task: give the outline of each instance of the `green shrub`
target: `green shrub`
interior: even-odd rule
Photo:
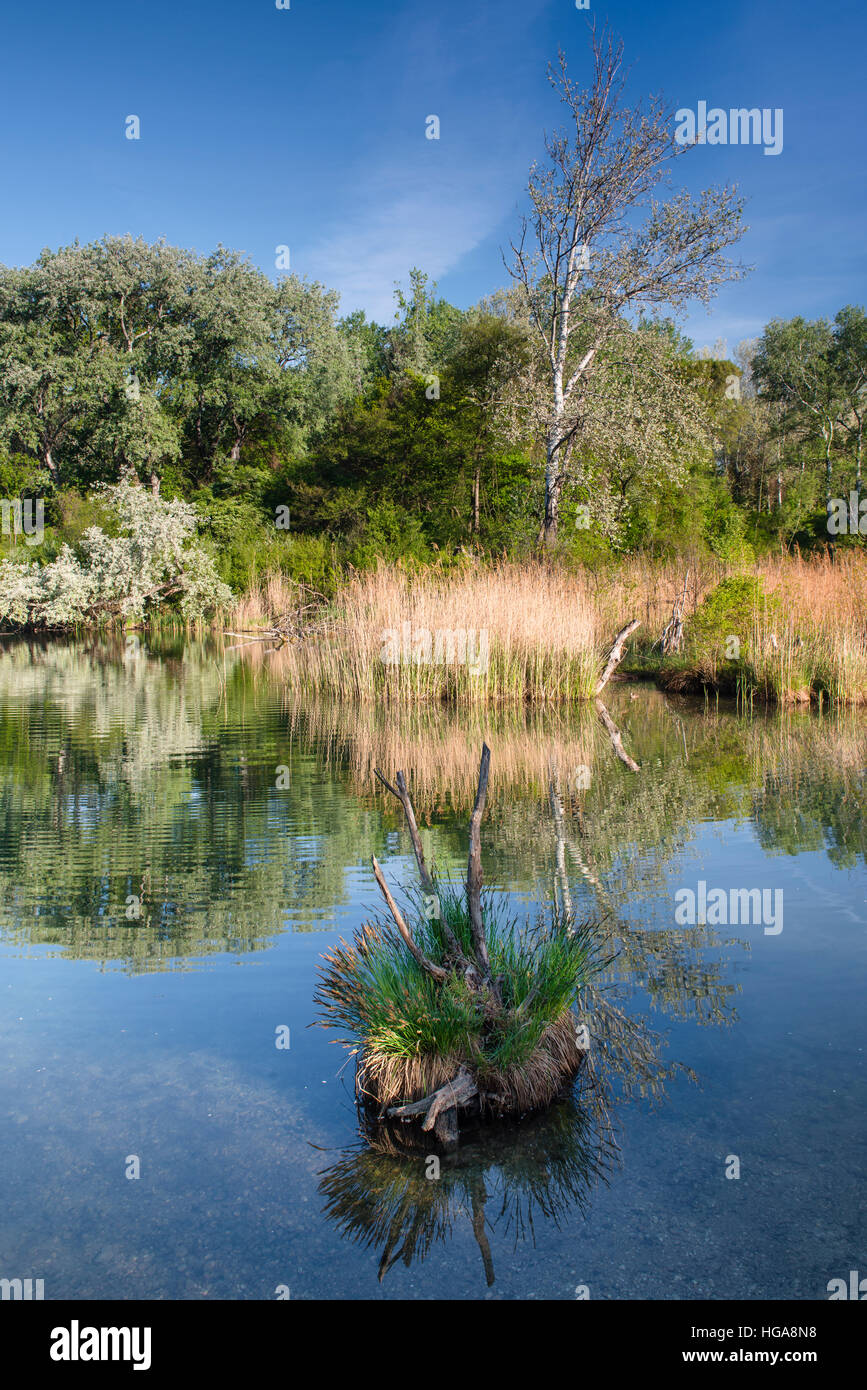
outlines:
[[[388,498],[384,498],[369,511],[363,538],[350,553],[350,562],[358,568],[375,567],[378,561],[414,560],[423,563],[432,559],[433,555],[420,519]]]
[[[692,655],[720,660],[725,657],[727,642],[730,637],[737,637],[743,649],[750,641],[753,633],[756,612],[761,610],[770,603],[758,578],[744,575],[727,577],[707,595],[686,627],[687,647]]]

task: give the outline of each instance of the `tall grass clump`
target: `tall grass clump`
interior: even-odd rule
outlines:
[[[402,773],[391,789],[402,802],[418,862],[422,888],[407,917],[393,900],[375,859],[373,868],[392,917],[363,925],[352,944],[342,943],[327,956],[316,998],[326,1012],[324,1026],[341,1030],[344,1044],[357,1054],[357,1093],[362,1104],[385,1118],[419,1120],[445,1144],[457,1139],[457,1113],[522,1115],[550,1104],[581,1066],[585,1053],[578,1037],[571,1003],[593,974],[592,930],[554,909],[550,920],[519,926],[482,895],[479,829],[487,788],[489,750],[484,746],[470,830],[470,851],[465,894],[449,883],[437,883],[428,870]]]
[[[236,601],[224,621],[229,627],[247,630],[270,626],[274,621],[297,608],[299,601],[299,586],[294,580],[280,572],[272,572],[256,579]]]

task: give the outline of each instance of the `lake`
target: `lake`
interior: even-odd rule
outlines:
[[[623,765],[594,709],[390,710],[300,700],[287,688],[279,652],[164,637],[73,642],[4,640],[0,647],[0,1165],[3,1187],[0,1277],[43,1279],[46,1299],[685,1299],[826,1299],[828,1281],[867,1267],[863,1200],[867,957],[864,805],[867,721],[856,713],[761,713],[620,683],[607,703],[638,773]],[[406,769],[427,853],[442,875],[465,873],[468,819],[482,738],[492,746],[492,773],[481,843],[487,885],[523,920],[553,899],[594,920],[609,964],[582,1005],[591,1041],[592,1071],[545,1116],[472,1134],[431,1179],[425,1158],[370,1145],[358,1128],[351,1058],[318,1023],[313,997],[322,953],[380,909],[369,857],[375,853],[392,885],[413,885],[415,868],[399,805],[376,785],[372,769]]]

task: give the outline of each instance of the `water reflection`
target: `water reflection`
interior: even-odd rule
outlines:
[[[407,1267],[425,1260],[435,1244],[447,1245],[465,1222],[471,1225],[486,1283],[491,1288],[496,1278],[492,1238],[516,1248],[527,1240],[536,1245],[536,1225],[559,1228],[568,1214],[588,1215],[595,1186],[608,1181],[619,1162],[617,1111],[638,1097],[662,1104],[667,1080],[678,1073],[697,1079],[687,1066],[662,1061],[663,1039],[644,1020],[627,1014],[614,1003],[608,990],[595,984],[585,990],[579,1013],[594,1022],[588,1061],[576,1080],[549,1110],[523,1120],[481,1124],[462,1132],[459,1148],[443,1153],[417,1127],[379,1121],[359,1107],[359,1143],[321,1173],[319,1185],[324,1214],[335,1223],[343,1236],[366,1249],[379,1250],[378,1281],[399,1261]]]
[[[440,1157],[407,1150],[407,1138],[382,1125],[361,1150],[348,1154],[324,1173],[319,1184],[325,1212],[345,1237],[364,1247],[379,1250],[378,1275],[380,1283],[394,1263],[424,1262],[434,1244],[446,1244],[462,1222],[470,1223],[489,1288],[496,1280],[490,1233],[517,1243],[534,1236],[534,1222],[542,1217],[559,1229],[561,1219],[574,1208],[585,1213],[595,1183],[605,1179],[617,1153],[607,1138],[597,1130],[591,1110],[566,1097],[545,1113],[506,1133],[485,1127],[465,1139],[454,1153]]]
[[[373,782],[373,766],[409,769],[428,855],[444,873],[463,866],[466,811],[473,794],[477,748],[485,736],[495,751],[486,837],[487,880],[528,897],[566,893],[578,912],[604,912],[620,940],[622,973],[642,969],[661,1001],[720,1020],[731,1011],[731,988],[700,958],[708,940],[699,932],[667,933],[669,942],[639,940],[633,905],[664,889],[696,826],[707,821],[753,824],[759,844],[769,855],[821,850],[840,869],[866,861],[867,836],[862,815],[867,734],[856,718],[801,715],[743,718],[644,690],[615,692],[609,701],[627,748],[642,766],[637,775],[623,768],[593,710],[477,711],[350,709],[299,702],[285,686],[278,659],[180,640],[148,641],[133,657],[121,639],[81,643],[9,641],[0,652],[0,937],[24,947],[34,943],[135,971],[174,969],[196,957],[266,948],[284,929],[308,930],[331,924],[338,908],[356,899],[369,856],[409,852],[399,811]]]
[[[4,1232],[16,1269],[48,1272],[67,1296],[267,1297],[283,1281],[303,1296],[370,1297],[377,1261],[393,1271],[379,1293],[407,1294],[394,1261],[429,1254],[419,1295],[474,1296],[492,1271],[473,1226],[488,1240],[498,1293],[566,1297],[577,1229],[583,1270],[613,1297],[816,1297],[862,1246],[856,1176],[863,1132],[863,945],[867,726],[857,712],[746,715],[645,689],[612,691],[608,706],[640,774],[627,771],[593,710],[390,711],[304,702],[287,687],[279,657],[148,637],[132,660],[124,642],[0,642],[0,952],[4,958],[4,1170],[11,1175]],[[376,902],[369,855],[388,863],[392,883],[415,878],[401,810],[374,782],[372,767],[408,770],[427,858],[456,877],[466,869],[466,828],[483,737],[495,752],[483,834],[486,881],[523,919],[548,896],[602,921],[600,951],[613,958],[597,994],[580,1001],[595,1070],[570,1100],[517,1130],[496,1126],[444,1162],[439,1184],[424,1177],[423,1156],[375,1149],[332,1084],[340,1061],[309,1024],[324,930],[350,931]],[[673,924],[673,890],[702,876],[722,885],[772,882],[786,888],[786,928],[780,938]],[[111,1155],[150,1151],[151,1208],[135,1202]],[[673,1057],[697,1067],[703,1087],[678,1084],[657,1117],[640,1101],[660,1097]],[[726,1185],[721,1160],[731,1151],[751,1154],[750,1182]],[[468,1243],[478,1259],[472,1290],[449,1253]],[[273,1026],[292,1024],[292,1050],[275,1051]],[[154,979],[68,968],[73,959]],[[339,1233],[376,1246],[376,1261],[345,1242]],[[341,1154],[323,1175],[321,1148]],[[230,968],[252,950],[250,969]]]
[[[84,644],[10,642],[0,653],[0,928],[5,939],[56,947],[69,957],[120,963],[130,971],[172,969],[192,957],[263,949],[286,927],[327,925],[332,906],[347,897],[343,868],[358,859],[365,815],[336,779],[323,779],[313,750],[298,747],[278,696],[245,665],[201,644],[156,644],[130,659],[123,642],[97,641]]]

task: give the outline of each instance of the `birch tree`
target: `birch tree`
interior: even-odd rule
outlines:
[[[563,52],[548,76],[567,112],[567,127],[545,138],[546,160],[531,167],[528,186],[530,209],[512,246],[509,270],[523,292],[544,365],[545,492],[540,541],[550,548],[557,540],[561,496],[586,419],[583,405],[598,361],[628,318],[635,320],[664,306],[677,310],[692,299],[708,304],[720,282],[742,276],[742,267],[732,265],[722,253],[743,235],[742,202],[732,187],[705,190],[695,200],[683,191],[661,201],[654,193],[669,175],[668,164],[691,147],[676,144],[674,114],[660,96],[627,106],[622,42],[591,28],[592,76],[590,87],[581,87],[569,77]]]

